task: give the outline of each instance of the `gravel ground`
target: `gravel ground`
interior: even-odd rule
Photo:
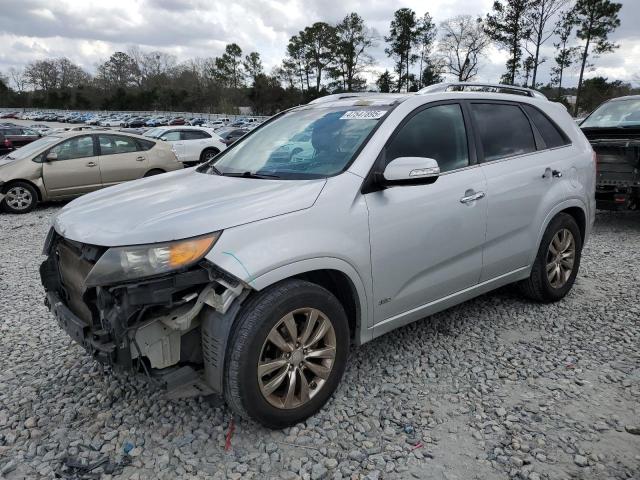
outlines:
[[[43,305],[43,292],[37,275],[41,249],[50,220],[59,207],[50,205],[23,216],[0,215],[0,475],[9,478],[52,478],[67,458],[87,462],[109,460],[94,472],[115,472],[99,478],[161,479],[166,478],[324,478],[531,479],[640,479],[640,214],[598,213],[595,231],[584,252],[583,263],[575,288],[563,302],[543,306],[524,301],[512,287],[503,289],[391,333],[353,351],[343,382],[328,406],[305,423],[282,431],[271,431],[237,419],[229,450],[225,452],[225,439],[232,416],[225,406],[200,399],[169,401],[142,379],[107,374],[61,331]]]

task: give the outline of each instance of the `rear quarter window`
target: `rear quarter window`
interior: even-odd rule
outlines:
[[[545,114],[536,108],[530,105],[522,105],[542,137],[546,145],[546,148],[554,148],[570,144],[571,143],[567,135]]]
[[[472,103],[471,108],[479,134],[485,162],[513,156],[521,155],[537,151],[532,127],[526,115],[518,105],[512,104],[490,103]]]
[[[155,146],[155,142],[147,140],[139,139],[136,138],[135,140],[139,146],[139,150],[144,151],[150,150],[151,148]]]

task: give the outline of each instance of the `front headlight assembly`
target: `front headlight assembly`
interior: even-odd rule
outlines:
[[[85,281],[86,287],[102,286],[161,274],[193,265],[204,257],[218,240],[221,232],[215,232],[207,235],[187,239],[163,243],[118,247],[112,247],[105,252],[91,270]]]

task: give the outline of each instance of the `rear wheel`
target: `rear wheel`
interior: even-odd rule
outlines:
[[[296,424],[319,410],[330,397],[339,383],[345,368],[349,345],[349,333],[346,315],[342,306],[332,294],[320,286],[302,280],[287,280],[259,293],[244,307],[231,334],[225,372],[225,398],[229,406],[239,415],[253,419],[270,428],[281,428]]]
[[[34,187],[27,183],[23,182],[17,182],[10,185],[7,189],[4,198],[1,203],[2,209],[10,213],[21,214],[28,213],[36,206],[38,199],[37,193]]]
[[[200,159],[200,163],[206,162],[213,159],[219,152],[219,150],[214,148],[206,148],[201,154]]]
[[[571,290],[578,272],[581,258],[582,240],[580,230],[574,218],[567,214],[560,212],[550,223],[543,237],[529,278],[520,283],[523,294],[534,300],[546,303],[560,300]]]
[[[144,177],[148,177],[165,173],[163,170],[159,169],[152,169],[145,174]]]

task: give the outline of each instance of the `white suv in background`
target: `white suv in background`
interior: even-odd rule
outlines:
[[[219,153],[227,148],[219,135],[214,132],[214,130],[206,127],[186,126],[168,126],[164,127],[156,127],[144,133],[144,136],[158,139],[166,141],[170,143],[177,158],[186,166],[192,166],[212,159]]]

